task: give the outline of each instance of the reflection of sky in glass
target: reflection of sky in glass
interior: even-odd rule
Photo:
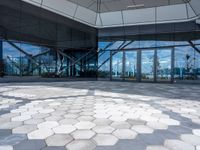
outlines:
[[[199,67],[200,67],[200,63],[199,58],[200,58],[200,54],[191,47],[190,46],[187,46],[183,47],[176,47],[175,50],[175,61],[176,59],[175,63],[176,67],[184,67],[182,68],[186,67],[186,61],[187,63],[186,55],[189,55],[190,56],[189,61],[192,66],[196,68]]]
[[[153,65],[154,59],[153,61],[154,55],[154,51],[150,50],[145,50],[147,51],[142,51],[142,73],[152,73],[153,71]]]
[[[126,52],[125,54],[126,60],[125,58],[126,62],[126,70],[124,71],[128,72],[132,72],[133,73],[137,71],[137,51],[128,51],[130,52]]]
[[[117,49],[125,42],[123,41],[115,41],[117,42],[113,42],[115,43],[108,48],[109,49]]]
[[[3,54],[5,59],[8,56],[13,57],[17,57],[24,56],[24,54],[19,52],[19,51],[12,46],[6,42],[3,42]],[[18,46],[19,47],[27,53],[33,55],[39,54],[41,51],[41,47],[36,46],[28,44],[15,43],[17,47]]]
[[[104,49],[110,42],[98,42],[98,46],[100,49]]]
[[[166,68],[170,69],[171,67],[171,49],[166,50],[162,49],[164,50],[158,50],[157,53],[157,57],[160,67],[159,65],[160,69],[166,69]]]

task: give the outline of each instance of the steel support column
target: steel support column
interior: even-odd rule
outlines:
[[[153,69],[154,77],[154,82],[157,82],[157,66],[158,62],[157,55],[157,49],[155,49],[154,52],[154,65]]]
[[[137,50],[137,77],[136,77],[138,82],[141,82],[141,76],[142,78],[141,71],[141,50]]]
[[[175,60],[175,48],[173,47],[171,51],[171,83],[174,83],[174,74]]]

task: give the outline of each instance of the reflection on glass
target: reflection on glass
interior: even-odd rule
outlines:
[[[136,80],[137,74],[137,51],[129,51],[125,52],[125,62],[126,60],[125,65],[125,79],[128,80]]]
[[[199,62],[200,57],[200,53],[191,47],[189,46],[186,46],[182,47],[176,47],[175,50],[175,61],[174,76],[176,80],[195,80],[200,79],[200,60]]]
[[[98,77],[103,78],[109,78],[110,74],[110,51],[104,51],[98,54]]]
[[[154,79],[154,50],[145,50],[143,51],[142,52],[142,58],[141,63],[142,61],[141,68],[141,74],[142,80],[153,81]]]
[[[160,81],[170,81],[171,79],[171,49],[159,49],[161,50],[157,50],[157,80]]]
[[[122,77],[122,68],[123,64],[122,66],[123,62],[122,64],[123,54],[123,52],[112,52],[112,78],[115,79],[121,79]]]

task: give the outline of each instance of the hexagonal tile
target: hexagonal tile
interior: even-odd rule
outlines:
[[[27,135],[29,139],[45,139],[50,136],[53,135],[53,131],[49,129],[41,128],[43,129],[36,130],[32,132],[31,132]]]
[[[133,126],[132,129],[133,130],[134,130],[139,133],[148,134],[153,133],[153,129],[143,125],[135,125],[137,126]]]
[[[23,125],[23,122],[19,121],[16,121],[12,122],[6,122],[0,125],[0,129],[12,129]]]
[[[70,135],[60,134],[56,134],[54,135],[53,135],[47,138],[46,141],[47,145],[50,146],[64,146],[73,140],[73,139]]]
[[[102,125],[108,125],[112,123],[112,121],[108,119],[94,119],[96,120],[91,121],[97,125],[101,126]]]
[[[76,128],[74,126],[70,125],[61,125],[59,126],[58,126],[54,128],[53,129],[54,132],[58,134],[68,134],[76,130]]]
[[[134,139],[137,135],[137,133],[129,129],[117,129],[117,130],[113,132],[113,136],[114,135],[120,139]]]
[[[87,121],[82,121],[76,124],[75,125],[76,128],[79,129],[90,129],[96,126],[95,125],[95,124],[91,122]]]
[[[194,145],[200,145],[200,136],[198,136],[191,134],[182,134],[181,136],[181,140],[182,140],[187,143]]]
[[[127,129],[131,127],[131,125],[127,122],[114,122],[109,126],[111,126],[116,129]]]
[[[59,125],[56,121],[46,121],[44,122],[43,122],[37,125],[39,129],[44,129],[42,128],[46,129],[50,129],[55,127]]]
[[[167,118],[160,118],[159,122],[167,125],[180,125],[180,122],[176,120]]]
[[[165,140],[164,146],[165,146],[172,150],[195,150],[194,146],[191,145],[179,140]]]
[[[13,129],[12,132],[13,133],[26,134],[31,132],[32,131],[37,130],[37,126],[35,125],[22,125],[24,126],[20,126],[18,127]]]
[[[81,116],[77,118],[79,121],[90,121],[94,120],[94,118],[90,116]]]
[[[146,150],[169,150],[169,149],[163,146],[156,145],[154,146],[147,146]]]
[[[22,116],[17,116],[10,119],[13,121],[23,121],[31,119],[31,115],[20,115]]]
[[[71,134],[75,140],[76,139],[82,140],[91,139],[95,134],[96,133],[90,130],[77,130]]]
[[[112,133],[115,129],[113,127],[109,126],[95,126],[92,130],[96,132],[97,133]]]
[[[94,143],[89,140],[76,140],[72,142],[67,145],[66,148],[69,150],[94,150],[96,146]]]
[[[13,150],[13,147],[8,145],[0,145],[0,150]]]
[[[34,119],[31,119],[24,121],[24,124],[27,124],[36,125],[45,121],[42,119],[38,119],[32,118]]]
[[[193,131],[193,135],[194,134],[198,136],[200,136],[200,129],[194,129]]]
[[[59,121],[60,124],[67,125],[73,125],[79,122],[75,119],[73,119],[67,118],[69,119],[64,119]]]
[[[118,140],[116,137],[110,134],[98,134],[93,138],[95,142],[96,142],[98,146],[111,146],[116,144]]]
[[[147,126],[149,126],[151,128],[155,129],[164,130],[165,128],[165,131],[168,127],[168,125],[162,123],[156,122],[147,122]]]

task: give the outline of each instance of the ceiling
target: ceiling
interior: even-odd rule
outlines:
[[[102,28],[124,26],[140,25],[149,24],[171,23],[173,22],[183,22],[195,20],[200,16],[200,0],[21,0],[27,2],[42,8],[53,12],[71,19],[88,25],[97,28]]]
[[[87,8],[96,12],[105,12],[118,11],[130,9],[148,8],[155,7],[170,5],[186,3],[189,0],[67,0],[74,3],[75,3],[79,5]]]

